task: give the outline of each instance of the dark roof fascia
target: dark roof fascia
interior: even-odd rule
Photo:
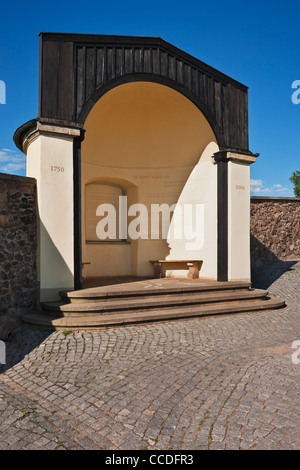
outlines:
[[[209,75],[225,83],[229,83],[247,93],[248,87],[234,79],[214,68],[159,37],[135,36],[109,35],[86,34],[74,33],[64,33],[42,32],[39,35],[42,41],[74,42],[82,45],[95,43],[105,45],[109,44],[114,45],[119,45],[124,47],[128,46],[144,46],[161,47],[173,54],[182,58],[182,60],[189,62],[202,70]]]

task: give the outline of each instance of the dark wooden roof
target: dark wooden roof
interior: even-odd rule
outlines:
[[[228,149],[248,152],[248,107],[247,96],[248,88],[240,83],[188,54],[160,38],[152,37],[120,36],[41,32],[40,37],[40,81],[38,121],[51,122],[70,126],[83,127],[86,118],[96,101],[111,88],[120,84],[132,81],[153,81],[173,87],[194,102],[205,115],[214,131],[221,149]]]

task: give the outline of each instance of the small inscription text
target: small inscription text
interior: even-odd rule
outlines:
[[[59,173],[59,172],[63,173],[64,171],[64,167],[60,166],[52,166],[50,167],[52,172],[56,172]]]

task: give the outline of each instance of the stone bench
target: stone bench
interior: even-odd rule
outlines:
[[[180,264],[184,264],[188,266],[189,270],[187,277],[191,279],[198,279],[199,277],[199,271],[203,262],[203,260],[150,260],[150,261],[154,266],[155,274],[155,278],[159,278],[164,277],[164,273],[167,264],[175,266],[175,270],[177,268],[178,270],[178,265]]]

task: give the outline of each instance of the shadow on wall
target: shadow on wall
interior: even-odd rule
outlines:
[[[294,259],[290,260],[281,260],[255,237],[251,233],[250,237],[251,255],[251,277],[252,287],[257,288],[266,289],[284,273],[291,270],[291,267],[299,261]]]
[[[280,261],[278,257],[257,238],[251,234],[250,237],[251,262],[251,269],[254,270],[258,268],[263,266],[272,264]]]
[[[63,250],[61,246],[66,241],[60,239],[58,233],[57,240],[53,239],[54,237],[50,235],[44,224],[40,220],[40,232],[39,236],[40,240],[41,251],[40,266],[42,267],[40,271],[40,300],[43,301],[60,300],[59,290],[73,290],[74,281],[71,264],[73,261],[72,259],[68,261],[62,254]]]

